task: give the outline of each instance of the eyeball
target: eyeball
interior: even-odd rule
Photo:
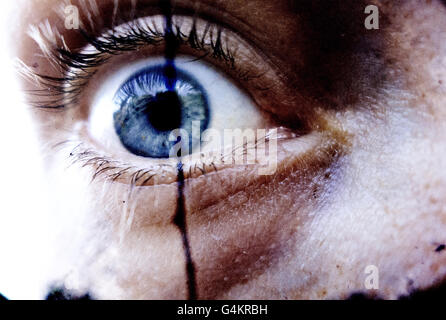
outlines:
[[[121,152],[125,151],[137,156],[157,159],[168,158],[171,154],[171,150],[178,141],[170,137],[173,130],[184,130],[189,138],[188,148],[192,153],[200,150],[201,136],[208,128],[222,132],[227,129],[265,128],[266,121],[262,113],[249,96],[226,76],[204,61],[196,60],[192,57],[182,56],[176,58],[174,82],[171,88],[166,79],[165,70],[165,62],[163,58],[152,58],[125,66],[106,80],[96,93],[92,103],[89,121],[89,130],[92,137],[107,148]],[[200,131],[198,137],[193,131],[194,127]]]
[[[115,95],[114,103],[121,107],[113,115],[115,132],[126,149],[138,156],[157,158],[167,158],[176,142],[168,138],[173,130],[180,129],[186,130],[192,137],[192,123],[197,121],[200,125],[200,132],[204,131],[208,125],[210,117],[208,102],[205,91],[193,77],[181,69],[175,70],[175,76],[173,88],[169,88],[168,80],[165,75],[165,69],[162,65],[141,69],[124,83]],[[190,148],[194,149],[197,141],[190,141]]]

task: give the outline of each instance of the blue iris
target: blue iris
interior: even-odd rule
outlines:
[[[190,151],[195,147],[192,137],[192,122],[199,121],[200,133],[208,127],[210,117],[207,97],[201,85],[190,75],[180,69],[176,69],[176,80],[173,90],[168,90],[163,66],[156,66],[143,69],[131,76],[120,88],[113,99],[120,109],[114,113],[114,128],[122,143],[129,151],[139,156],[157,158],[167,158],[172,148],[179,141],[169,141],[169,134],[176,129],[183,129],[187,131],[190,139],[189,146]]]

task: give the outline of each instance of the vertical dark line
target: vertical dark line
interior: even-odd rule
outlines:
[[[188,299],[193,300],[197,299],[195,273],[195,268],[192,258],[187,230],[185,205],[184,196],[184,178],[183,165],[180,158],[177,165],[178,191],[177,208],[173,223],[177,226],[181,233],[186,263],[187,284],[188,292]],[[172,20],[172,5],[170,0],[161,0],[160,4],[165,20],[165,63],[163,72],[165,79],[165,84],[168,91],[175,91],[175,87],[177,79],[177,74],[175,64],[175,59],[178,48],[178,38],[174,35]]]
[[[175,63],[175,59],[178,47],[178,40],[174,33],[173,29],[172,20],[172,6],[170,0],[161,0],[161,7],[163,14],[165,18],[165,30],[164,34],[165,48],[165,61],[164,70],[165,82],[166,86],[169,91],[174,91],[177,77]]]
[[[191,255],[190,247],[187,230],[186,216],[185,212],[184,193],[184,178],[183,165],[181,161],[178,164],[178,194],[177,209],[176,214],[174,220],[175,225],[180,229],[182,236],[183,244],[185,255],[186,260],[187,284],[189,297],[187,298],[190,300],[197,300],[196,286],[195,271],[195,267]]]

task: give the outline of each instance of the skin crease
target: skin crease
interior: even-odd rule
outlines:
[[[185,189],[187,220],[192,256],[196,269],[198,298],[206,299],[310,299],[345,298],[356,292],[392,299],[409,294],[412,290],[427,288],[444,280],[446,273],[446,251],[434,252],[438,245],[446,242],[446,158],[446,86],[446,9],[440,1],[369,1],[380,7],[381,30],[368,31],[363,26],[365,4],[360,1],[344,1],[344,5],[330,7],[322,1],[305,1],[293,5],[288,1],[218,1],[202,0],[201,7],[211,4],[244,21],[237,23],[241,33],[249,33],[254,44],[260,46],[266,58],[283,73],[299,94],[281,97],[294,107],[281,112],[282,117],[302,111],[312,133],[278,145],[279,166],[274,176],[257,176],[255,166],[240,166],[186,180]],[[176,206],[176,184],[169,183],[135,188],[128,197],[128,185],[124,183],[110,184],[99,179],[92,182],[90,168],[70,165],[64,148],[48,150],[48,146],[60,142],[59,136],[67,137],[76,125],[76,118],[67,120],[63,114],[33,109],[32,114],[39,127],[48,178],[52,187],[53,230],[49,276],[42,288],[55,284],[68,286],[80,295],[87,291],[98,299],[182,299],[187,297],[184,257],[180,234],[172,222]],[[51,69],[39,55],[37,47],[25,33],[28,25],[42,21],[55,1],[22,0],[16,6],[24,41],[12,43],[16,55],[29,65],[38,64],[38,72],[50,73]],[[307,51],[323,47],[322,43],[313,44],[311,39],[324,40],[323,23],[312,17],[320,9],[325,18],[338,18],[343,27],[332,26],[333,32],[344,30],[348,43],[353,42],[358,46],[340,46],[338,50]],[[365,269],[370,264],[379,268],[379,290],[368,290],[364,287]],[[309,62],[320,63],[312,73],[308,68]],[[333,44],[342,43],[341,36]]]

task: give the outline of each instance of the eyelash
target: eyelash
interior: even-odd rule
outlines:
[[[44,50],[50,61],[62,75],[61,77],[54,77],[38,74],[28,67],[21,64],[19,71],[26,77],[38,83],[41,89],[31,91],[30,95],[36,97],[47,97],[47,101],[29,101],[32,105],[39,108],[62,109],[76,104],[83,89],[95,74],[98,67],[105,63],[113,56],[128,52],[135,51],[143,46],[151,45],[155,46],[160,44],[165,40],[166,35],[147,23],[143,22],[139,19],[127,24],[124,31],[111,30],[97,39],[84,30],[79,30],[87,45],[92,46],[96,52],[89,53],[73,52],[65,45],[64,38],[59,37],[63,45],[58,47],[54,45],[50,48]],[[225,44],[221,29],[211,23],[207,23],[203,36],[199,37],[194,19],[191,30],[186,35],[182,32],[179,25],[174,24],[173,28],[175,37],[179,45],[186,45],[197,51],[205,52],[202,56],[195,58],[199,60],[211,55],[213,59],[222,62],[237,74],[239,79],[247,81],[258,76],[253,75],[249,72],[237,69],[234,54]]]
[[[71,148],[69,154],[70,166],[79,165],[83,168],[88,167],[93,168],[91,181],[102,178],[112,183],[122,181],[130,185],[130,190],[135,187],[139,187],[163,184],[164,182],[156,181],[158,176],[163,176],[166,172],[170,172],[172,177],[177,178],[175,174],[177,166],[169,164],[158,164],[160,170],[164,172],[158,172],[154,169],[148,169],[130,165],[100,154],[96,151],[89,147],[84,142],[78,141],[67,140],[51,146],[53,150],[58,150],[61,148]],[[184,175],[191,176],[198,171],[204,175],[212,171],[217,172],[218,170],[213,161],[208,164],[198,160],[194,166],[190,166],[188,171]],[[174,182],[177,180],[166,182]]]
[[[118,181],[121,177],[127,173],[129,177],[130,184],[132,187],[139,186],[147,186],[152,179],[157,174],[151,170],[141,169],[123,164],[118,161],[100,155],[95,151],[84,146],[82,142],[75,146],[70,153],[71,165],[79,164],[83,167],[91,166],[94,169],[92,177],[92,181],[93,181],[102,176],[106,178],[106,180],[113,182]],[[55,148],[64,144],[70,143],[70,141],[66,141],[55,146]]]

